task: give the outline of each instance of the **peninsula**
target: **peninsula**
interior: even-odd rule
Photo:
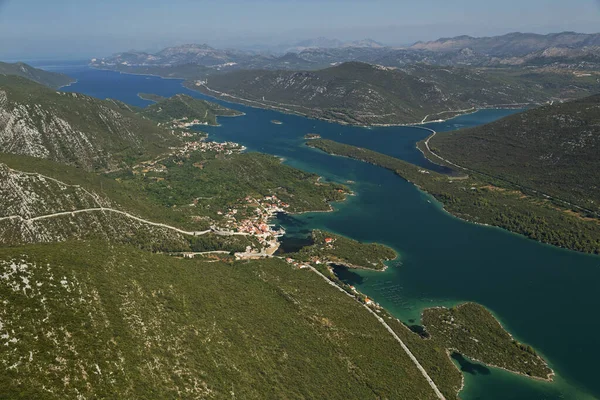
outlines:
[[[308,146],[316,148],[331,154],[350,157],[389,169],[433,196],[442,203],[447,211],[463,219],[477,223],[497,226],[542,242],[582,252],[600,254],[600,225],[597,220],[565,204],[532,191],[528,191],[521,187],[474,171],[469,171],[469,175],[459,176],[447,176],[415,166],[399,159],[374,151],[324,139],[307,141]]]

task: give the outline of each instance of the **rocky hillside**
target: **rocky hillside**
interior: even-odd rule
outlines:
[[[438,134],[430,140],[430,147],[435,153],[460,165],[516,183],[568,201],[596,212],[600,211],[600,181],[598,173],[600,165],[600,96],[596,95],[575,101],[562,104],[549,105],[505,118],[487,125],[470,129]]]
[[[4,63],[0,62],[0,75],[14,75],[23,77],[52,88],[59,88],[75,81],[74,79],[66,75],[58,73],[45,71],[40,69],[35,68],[23,63]]]
[[[197,82],[189,86],[213,95],[223,93],[230,95],[232,100],[277,109],[340,122],[363,125],[374,124],[395,124],[412,123],[452,116],[454,111],[466,109],[543,103],[554,97],[563,98],[580,97],[600,87],[596,79],[578,80],[576,76],[516,71],[491,71],[457,68],[434,67],[420,64],[398,69],[353,62],[323,70],[311,72],[267,71],[242,71],[210,77],[207,82]],[[580,86],[573,88],[573,82],[578,82]]]
[[[33,156],[79,166],[86,169],[108,168],[113,167],[125,161],[159,153],[177,141],[171,134],[128,110],[126,106],[112,101],[104,101],[80,94],[56,92],[24,78],[13,76],[0,76],[0,152]]]

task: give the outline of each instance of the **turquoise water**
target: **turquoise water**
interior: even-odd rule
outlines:
[[[357,195],[335,206],[336,212],[283,216],[279,222],[287,228],[290,237],[302,238],[313,228],[327,229],[359,240],[385,243],[398,251],[402,257],[385,272],[338,270],[341,277],[375,299],[403,321],[418,322],[422,309],[436,305],[448,305],[464,301],[475,301],[488,307],[516,338],[533,346],[548,359],[558,376],[554,383],[539,382],[495,369],[466,368],[466,386],[460,397],[464,399],[580,399],[600,397],[600,383],[596,361],[600,356],[600,323],[596,317],[600,304],[596,291],[600,278],[600,258],[550,247],[498,229],[463,222],[445,213],[435,201],[389,171],[349,159],[331,156],[305,146],[303,136],[307,133],[317,133],[326,138],[373,149],[428,168],[443,170],[427,161],[415,147],[415,143],[430,134],[423,129],[403,127],[377,128],[370,129],[344,126],[237,105],[227,104],[246,113],[242,118],[220,118],[221,127],[201,127],[216,140],[231,140],[242,143],[252,151],[259,151],[283,157],[289,165],[316,173],[330,180],[349,184]],[[148,103],[138,98],[136,93],[147,92],[168,96],[179,93],[205,97],[180,86],[180,81],[92,70],[71,65],[61,70],[79,79],[77,83],[65,89],[104,98],[111,97],[142,107]],[[439,131],[483,124],[515,111],[488,110],[428,126]],[[282,121],[283,125],[272,125],[273,118]]]

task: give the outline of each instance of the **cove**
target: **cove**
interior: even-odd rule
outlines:
[[[549,362],[558,375],[554,383],[539,382],[492,368],[488,374],[477,373],[481,368],[467,368],[465,389],[461,393],[462,399],[583,399],[600,397],[597,361],[600,357],[600,322],[596,317],[600,304],[600,298],[596,293],[600,277],[600,258],[547,246],[499,229],[471,224],[448,215],[432,198],[389,171],[351,159],[331,156],[305,146],[304,134],[317,133],[326,138],[379,151],[427,168],[442,169],[425,159],[414,145],[430,133],[422,129],[409,127],[362,128],[335,124],[218,101],[247,114],[243,117],[219,119],[220,127],[202,127],[214,140],[239,142],[252,150],[284,157],[286,164],[321,175],[326,179],[348,184],[357,195],[335,206],[335,212],[282,216],[279,221],[288,231],[288,239],[303,239],[311,229],[326,229],[358,240],[383,243],[394,248],[402,256],[385,272],[338,270],[340,277],[373,298],[406,323],[418,323],[422,309],[437,305],[450,305],[465,301],[475,301],[489,308],[516,338],[535,347]],[[62,71],[76,78],[78,82],[64,89],[103,98],[110,97],[143,107],[149,103],[136,97],[139,92],[155,93],[165,96],[184,93],[200,98],[216,100],[181,87],[181,81],[95,70],[84,67],[69,66]],[[515,111],[503,110],[485,110],[441,123],[428,124],[430,128],[441,131],[479,125],[496,119]],[[271,124],[271,120],[280,120],[282,125]]]

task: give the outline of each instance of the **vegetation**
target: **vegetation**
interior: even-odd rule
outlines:
[[[455,321],[448,319],[445,308],[426,309],[423,314],[423,325],[408,325],[395,318],[386,310],[377,305],[370,305],[405,344],[420,362],[446,399],[458,399],[459,391],[462,387],[463,379],[460,371],[451,360],[452,353],[469,354],[478,354],[488,365],[500,367],[515,373],[524,374],[533,370],[528,376],[551,380],[553,375],[544,360],[539,357],[531,346],[524,345],[513,340],[491,313],[482,306],[474,303],[467,303],[451,309],[450,312],[459,314]],[[319,271],[363,304],[367,304],[367,297],[343,282],[329,269],[321,265],[315,265]],[[476,338],[477,345],[469,346],[464,344],[465,332],[471,335],[468,339]],[[450,331],[443,324],[449,320],[455,323]],[[438,333],[439,324],[446,330]],[[430,323],[433,327],[430,331]]]
[[[143,109],[140,114],[145,117],[161,123],[168,123],[174,120],[191,123],[193,121],[197,121],[201,124],[217,125],[217,116],[239,116],[243,113],[212,103],[181,94],[179,94],[167,99],[153,96],[150,98],[144,95],[146,99],[152,99],[157,102]]]
[[[35,68],[23,63],[6,63],[0,62],[0,75],[13,75],[23,77],[51,88],[56,89],[74,82],[74,79],[64,74],[52,72],[50,72]]]
[[[400,346],[377,320],[356,302],[336,290],[310,271],[293,269],[279,260],[226,263],[178,259],[100,242],[80,242],[0,249],[0,296],[4,303],[0,311],[2,343],[0,347],[0,397],[58,399],[82,396],[94,398],[111,397],[116,393],[125,398],[160,398],[237,397],[247,399],[282,398],[328,398],[332,395],[347,398],[435,399],[433,391]]]
[[[234,96],[232,100],[253,105],[344,123],[360,125],[416,123],[428,118],[428,116],[452,111],[491,107],[500,105],[509,106],[540,104],[555,99],[582,97],[600,88],[600,84],[595,76],[577,77],[573,73],[520,69],[471,69],[455,67],[442,67],[420,64],[394,68],[355,62],[349,62],[334,67],[312,72],[253,70],[236,71],[210,77],[208,84],[200,85],[195,82],[186,82],[187,87],[214,95],[214,91]]]
[[[384,262],[398,258],[394,250],[386,246],[375,243],[363,243],[342,236],[319,230],[313,230],[312,235],[313,245],[302,248],[298,254],[292,257],[301,260],[312,260],[317,259],[323,262],[344,265],[351,268],[359,268],[379,270],[384,270],[386,266]]]
[[[166,99],[168,99],[165,97],[157,94],[145,93],[138,93],[138,97],[144,100],[151,101],[155,103],[157,103]]]
[[[328,201],[343,200],[346,190],[343,186],[318,182],[318,177],[281,164],[278,158],[256,153],[225,155],[198,151],[188,155],[167,157],[162,162],[161,172],[144,171],[144,167],[112,173],[110,178],[41,159],[4,154],[0,154],[0,161],[17,171],[0,168],[2,179],[0,186],[2,216],[19,215],[26,218],[85,209],[103,207],[120,210],[155,223],[162,223],[190,231],[204,231],[220,223],[227,213],[235,209],[238,220],[255,217],[258,205],[247,202],[246,197],[259,199],[274,195],[289,204],[287,210],[294,212],[329,209]],[[151,226],[113,212],[92,211],[87,213],[67,214],[30,223],[17,220],[0,221],[0,242],[12,245],[35,242],[62,241],[71,238],[85,239],[100,238],[119,243],[129,243],[146,250],[167,252],[223,250],[241,252],[248,246],[258,248],[254,238],[211,235],[197,236],[184,235],[172,230]],[[58,179],[59,183],[34,175],[26,175],[18,171],[38,173]]]
[[[600,167],[600,96],[596,95],[571,102],[546,106],[526,111],[480,127],[436,134],[429,142],[431,150],[442,157],[469,169],[565,200],[594,212],[600,215],[600,182],[597,171]]]
[[[109,100],[101,100],[80,94],[58,92],[27,79],[15,76],[0,76],[0,152],[38,157],[76,166],[90,170],[121,166],[165,152],[169,147],[179,143],[178,139],[152,122],[138,116],[134,111],[123,104]]]
[[[377,152],[324,139],[308,141],[308,145],[329,153],[354,158],[389,169],[432,195],[443,204],[447,211],[463,219],[479,223],[497,226],[542,242],[582,252],[600,254],[600,220],[582,214],[576,209],[565,209],[562,203],[528,192],[523,192],[520,188],[482,174],[472,174],[467,177],[452,177],[425,170],[403,161]]]
[[[248,153],[225,155],[199,151],[181,156],[172,156],[161,161],[161,172],[135,173],[131,171],[114,172],[111,176],[117,179],[124,185],[144,193],[154,203],[162,206],[180,210],[194,204],[194,212],[218,219],[217,212],[240,206],[246,197],[262,197],[275,195],[283,201],[289,204],[288,212],[322,211],[329,210],[328,202],[343,200],[347,189],[341,185],[329,183],[320,183],[317,175],[307,173],[285,165],[276,157],[259,153]]]
[[[553,372],[531,347],[519,343],[510,336],[488,310],[476,304],[468,303],[451,308],[434,308],[425,310],[423,314],[423,323],[427,330],[436,341],[442,344],[447,348],[456,351],[465,356],[483,363],[538,378],[549,379]]]

